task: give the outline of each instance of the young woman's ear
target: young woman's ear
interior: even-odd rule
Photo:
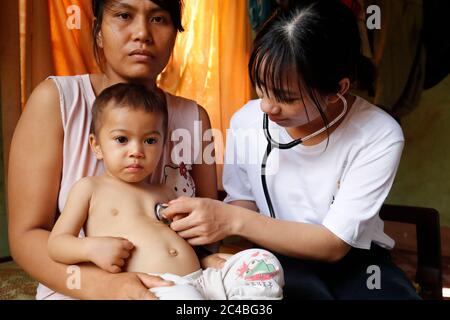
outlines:
[[[96,40],[97,45],[98,47],[103,49],[103,42],[102,31],[100,30],[97,35]]]
[[[342,96],[343,96],[349,91],[350,87],[350,79],[348,78],[343,78],[339,83],[339,91],[338,93]],[[333,104],[339,101],[340,101],[340,99],[338,95],[337,94],[330,96],[328,99],[328,103]]]
[[[95,135],[94,134],[90,134],[89,137],[89,142],[91,149],[95,155],[98,160],[102,160],[103,158],[103,157],[100,145],[99,145]]]

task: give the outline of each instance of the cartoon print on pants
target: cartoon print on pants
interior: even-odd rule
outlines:
[[[255,259],[252,259],[248,264],[244,262],[241,267],[237,271],[238,277],[242,278],[247,281],[262,281],[269,280],[275,277],[280,271],[272,264],[267,261],[268,254],[263,254],[259,259],[255,258],[261,253],[257,252],[251,256]]]
[[[189,170],[191,170],[191,166],[187,166],[182,162],[179,167],[165,166],[164,173],[165,176],[164,183],[173,190],[178,197],[182,196],[193,197],[195,196],[195,184],[190,174],[189,175]]]

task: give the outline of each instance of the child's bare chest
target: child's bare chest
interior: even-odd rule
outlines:
[[[155,207],[158,202],[166,202],[168,201],[163,192],[156,190],[143,190],[135,189],[117,190],[108,188],[104,188],[94,193],[91,199],[90,208],[86,226],[88,233],[92,234],[102,230],[106,231],[130,229],[135,228],[143,224],[151,223],[157,221],[155,214]]]

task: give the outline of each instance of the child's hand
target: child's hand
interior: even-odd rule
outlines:
[[[204,269],[210,268],[221,269],[227,260],[227,259],[233,255],[229,254],[225,254],[217,253],[208,256],[202,259],[201,260],[201,267]]]
[[[91,261],[104,270],[113,273],[117,273],[121,272],[122,268],[125,264],[125,262],[130,256],[134,246],[131,242],[124,238],[112,237],[90,237],[89,240],[89,247],[88,252],[90,262]]]

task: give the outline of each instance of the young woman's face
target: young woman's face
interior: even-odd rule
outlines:
[[[106,172],[110,175],[130,183],[137,183],[142,181],[154,171],[159,162],[164,146],[164,137],[162,115],[149,113],[142,110],[135,110],[125,107],[115,108],[107,106],[102,117],[101,126],[97,135],[91,144],[96,155],[99,160],[103,160]]]
[[[105,7],[101,29],[97,41],[98,45],[103,51],[106,62],[104,71],[110,76],[115,76],[124,80],[155,81],[167,64],[172,53],[177,33],[169,13],[161,8],[150,0],[112,0]]]
[[[288,128],[294,128],[302,126],[319,118],[320,118],[320,114],[311,98],[305,93],[302,95],[298,87],[297,82],[291,81],[292,85],[286,85],[284,89],[286,93],[286,96],[290,97],[288,101],[282,102],[277,101],[274,96],[274,93],[270,91],[267,95],[264,90],[257,88],[256,91],[258,95],[261,99],[261,103],[260,107],[263,112],[268,114],[270,120],[276,123],[280,126]]]

